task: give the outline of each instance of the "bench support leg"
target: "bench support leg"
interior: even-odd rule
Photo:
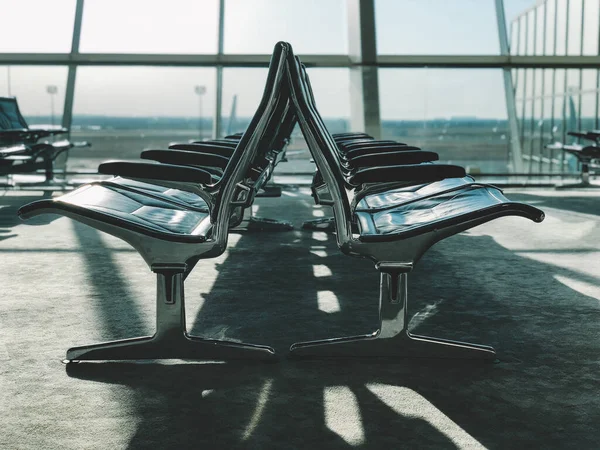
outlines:
[[[152,336],[133,338],[71,348],[67,352],[67,362],[75,360],[127,360],[172,359],[213,360],[248,359],[273,360],[276,355],[271,347],[189,336],[186,331],[183,276],[185,271],[186,264],[156,265],[151,268],[157,275],[157,310],[156,333]]]
[[[242,218],[239,224],[235,227],[231,228],[231,230],[241,232],[260,232],[264,231],[269,232],[283,232],[292,231],[294,227],[292,223],[287,221],[282,221],[274,219],[253,216],[252,207],[248,208],[251,216],[247,219]],[[244,210],[245,215],[246,210]]]
[[[303,357],[328,357],[332,356],[351,357],[423,357],[477,359],[494,360],[497,355],[492,347],[411,334],[407,328],[409,320],[407,313],[407,273],[399,271],[385,272],[381,270],[381,279],[379,313],[379,319],[380,325],[378,330],[370,334],[298,343],[291,346],[290,351],[292,356]]]

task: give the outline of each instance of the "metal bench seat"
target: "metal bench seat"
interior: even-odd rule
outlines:
[[[89,184],[54,200],[42,200],[21,209],[20,216],[27,219],[30,215],[55,211],[61,214],[82,221],[88,218],[103,223],[105,232],[110,227],[116,228],[108,233],[117,236],[122,228],[167,241],[192,242],[204,242],[211,227],[208,208],[203,212],[197,209],[186,209],[181,203],[169,202],[162,199],[160,195],[143,195],[135,191],[122,188],[115,184],[106,184],[100,182]]]
[[[196,194],[182,190],[158,185],[147,182],[120,177],[116,177],[101,183],[106,186],[115,185],[120,187],[132,189],[138,192],[150,193],[157,196],[167,201],[174,201],[186,207],[195,209],[202,212],[209,212],[210,209],[206,200],[202,197]]]
[[[476,182],[471,176],[457,178],[448,178],[436,182],[412,184],[405,186],[389,189],[384,185],[374,186],[363,192],[357,198],[355,211],[367,210],[386,208],[434,195],[462,188]]]
[[[360,228],[360,240],[364,242],[371,242],[388,241],[405,238],[422,234],[428,231],[438,230],[468,221],[475,220],[487,220],[505,215],[517,215],[529,218],[535,221],[539,221],[540,215],[538,209],[525,204],[509,201],[498,188],[473,183],[465,186],[458,190],[453,190],[430,196],[416,197],[396,205],[374,210],[359,211],[355,212]]]
[[[448,166],[436,174],[432,164],[384,167],[373,171],[361,185],[350,182],[340,160],[337,146],[328,131],[312,98],[309,78],[304,67],[289,48],[288,57],[288,77],[291,95],[297,110],[298,118],[302,131],[322,178],[322,183],[317,187],[325,187],[328,195],[327,204],[333,207],[336,242],[341,251],[350,256],[371,259],[380,275],[379,323],[375,331],[356,336],[348,336],[296,343],[289,348],[292,355],[300,357],[328,357],[335,356],[358,357],[399,357],[403,356],[480,359],[496,359],[494,348],[488,346],[415,335],[408,331],[409,318],[408,314],[407,275],[431,246],[443,239],[503,216],[521,216],[540,223],[545,217],[542,211],[529,205],[508,201],[496,187],[475,183],[455,166]],[[411,170],[415,174],[411,182]],[[457,181],[446,181],[453,177]]]
[[[19,209],[20,218],[26,219],[41,214],[60,214],[122,239],[136,249],[157,277],[156,314],[156,331],[155,335],[71,348],[67,352],[67,361],[79,360],[201,359],[212,360],[247,359],[272,360],[275,355],[272,347],[188,335],[185,322],[184,281],[199,260],[221,255],[227,247],[231,219],[237,209],[250,206],[255,196],[257,181],[269,176],[270,166],[260,165],[264,157],[262,150],[270,147],[271,140],[279,126],[283,112],[290,102],[284,78],[286,63],[284,45],[277,44],[272,56],[263,97],[246,131],[240,140],[218,180],[208,171],[194,167],[153,163],[142,165],[113,163],[112,166],[129,172],[133,178],[128,180],[123,177],[88,184],[62,197],[34,202]],[[257,175],[257,167],[263,170]]]

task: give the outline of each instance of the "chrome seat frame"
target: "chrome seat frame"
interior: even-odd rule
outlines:
[[[489,346],[416,335],[409,332],[407,285],[408,274],[426,251],[438,241],[499,217],[516,214],[540,223],[544,217],[543,212],[531,206],[512,202],[504,203],[486,210],[484,214],[459,221],[452,221],[429,228],[425,231],[395,238],[376,240],[366,240],[353,233],[353,211],[362,196],[360,188],[346,183],[333,155],[335,143],[329,134],[310,96],[310,85],[305,69],[289,48],[288,57],[288,80],[290,84],[290,94],[296,107],[301,129],[326,187],[334,214],[334,221],[337,244],[342,252],[350,256],[371,259],[375,264],[375,269],[380,272],[379,323],[376,330],[367,334],[317,340],[292,344],[290,348],[291,357],[330,357],[334,356],[357,357],[431,357],[494,360],[496,356],[495,350]],[[386,183],[385,189],[401,188],[407,184]]]
[[[230,219],[235,208],[246,205],[251,201],[254,182],[249,174],[253,163],[262,144],[272,133],[274,124],[280,119],[282,106],[290,99],[283,86],[287,47],[277,43],[272,58],[264,94],[256,113],[224,172],[223,181],[216,195],[211,195],[196,185],[175,184],[171,187],[195,193],[209,199],[210,213],[205,226],[204,237],[156,231],[122,221],[118,224],[87,208],[66,202],[70,196],[77,195],[77,190],[55,200],[43,200],[26,205],[19,210],[19,216],[24,219],[47,213],[63,215],[124,240],[137,250],[153,272],[157,274],[156,315],[156,331],[154,335],[70,348],[67,353],[65,362],[88,360],[194,359],[215,360],[246,359],[273,360],[276,354],[271,347],[225,340],[209,339],[187,335],[184,299],[184,281],[199,260],[221,255],[227,247]],[[170,201],[183,210],[192,210],[177,202]],[[157,180],[158,185],[170,184]],[[152,183],[152,179],[139,181]]]

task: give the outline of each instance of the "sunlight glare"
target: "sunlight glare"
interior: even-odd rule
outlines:
[[[328,266],[324,265],[313,265],[313,273],[314,277],[325,277],[332,276],[332,272],[330,268]]]
[[[427,422],[445,436],[460,449],[485,449],[485,447],[443,413],[430,402],[422,396],[413,390],[405,387],[388,385],[375,383],[365,385],[368,389],[390,408],[402,416],[421,419]]]
[[[264,384],[259,394],[258,398],[256,402],[256,407],[252,415],[251,419],[244,432],[242,436],[242,440],[246,440],[251,437],[259,422],[269,397],[273,381],[274,380],[270,379],[264,382]]]
[[[315,240],[323,242],[328,240],[328,237],[327,233],[321,231],[317,231],[312,233],[312,238]]]
[[[337,296],[331,291],[318,291],[317,295],[318,299],[318,306],[319,310],[328,313],[335,313],[341,311],[341,308]]]
[[[355,446],[364,444],[365,438],[363,425],[357,398],[348,386],[334,386],[324,388],[324,413],[326,426],[350,445]]]

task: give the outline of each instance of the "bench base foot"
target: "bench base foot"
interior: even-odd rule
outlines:
[[[435,338],[411,334],[406,331],[392,338],[379,339],[375,336],[371,335],[355,337],[329,339],[295,344],[291,346],[290,351],[291,356],[300,358],[315,357],[368,357],[377,358],[387,357],[400,358],[404,357],[470,359],[495,360],[497,355],[492,347],[481,345]]]
[[[395,358],[408,357],[473,359],[496,360],[496,354],[493,347],[411,334],[408,330],[409,317],[407,311],[407,272],[412,269],[412,263],[379,263],[377,267],[381,274],[379,313],[379,327],[377,331],[370,334],[297,343],[290,347],[290,356],[297,357],[390,357]]]
[[[186,329],[184,298],[184,275],[188,266],[180,264],[154,264],[151,269],[157,274],[156,323],[156,332],[153,336],[139,337],[71,348],[67,351],[66,362],[89,360],[141,360],[174,359],[207,360],[213,361],[245,359],[275,361],[275,352],[271,347],[223,340],[208,339],[188,335]]]
[[[68,362],[87,360],[145,360],[168,359],[214,360],[248,359],[263,360],[273,360],[276,356],[271,347],[227,341],[207,339],[189,336],[185,333],[180,335],[143,337],[113,341],[102,343],[71,348],[67,351],[66,358]]]

